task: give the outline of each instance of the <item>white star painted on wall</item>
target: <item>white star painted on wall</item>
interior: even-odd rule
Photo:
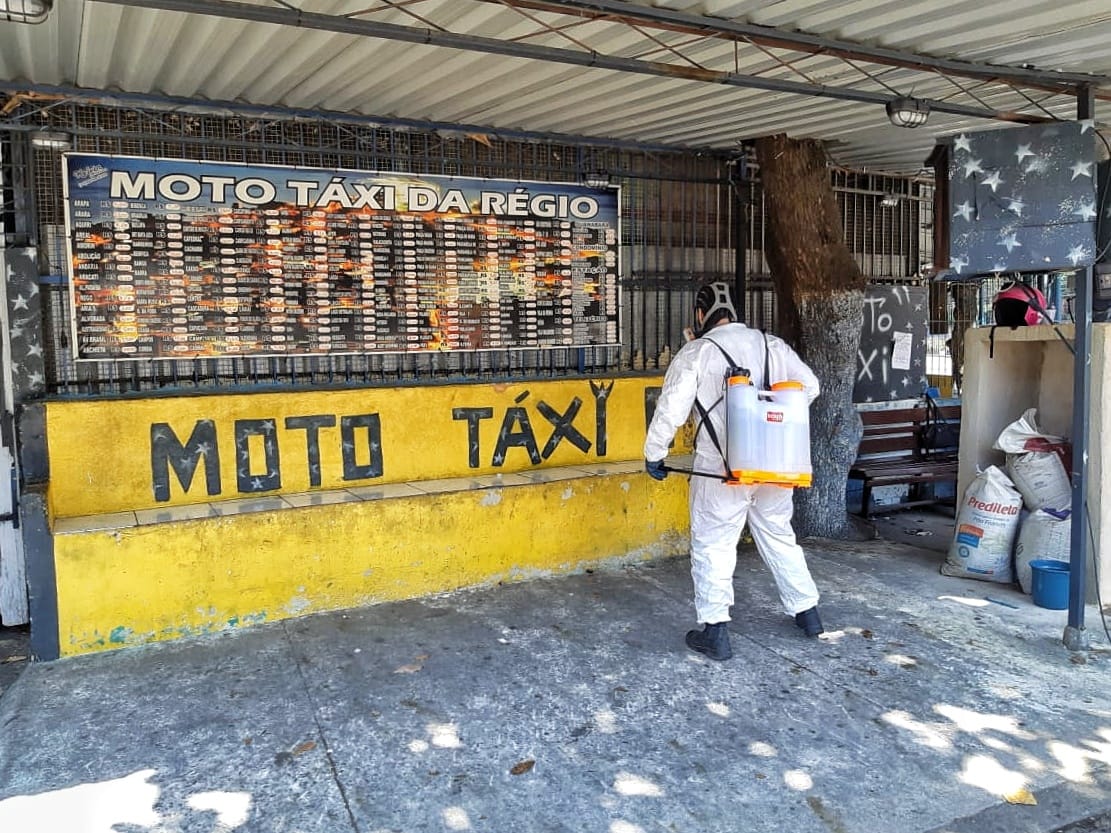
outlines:
[[[1091,177],[1091,170],[1093,163],[1091,162],[1077,161],[1070,169],[1074,173],[1070,181],[1082,176]]]
[[[21,293],[12,300],[12,311],[21,310],[19,309],[27,310],[29,309],[28,304],[28,299],[23,297]]]
[[[1081,245],[1076,245],[1069,251],[1068,258],[1073,265],[1077,265],[1086,258],[1085,246]]]
[[[972,216],[973,210],[971,205],[967,200],[959,205],[953,215],[954,217],[961,216],[966,221],[970,221]]]
[[[1018,198],[1012,198],[1008,200],[1007,209],[1011,211],[1021,218],[1025,206],[1024,201]]]
[[[957,256],[952,258],[951,257],[950,266],[956,274],[960,274],[961,272],[969,263],[968,259],[961,256]]]
[[[1020,166],[1024,158],[1035,155],[1031,149],[1029,143],[1018,145],[1015,154],[1017,161]]]
[[[1022,244],[1018,241],[1015,233],[1011,232],[1010,234],[1001,237],[998,245],[1005,247],[1009,253],[1013,251],[1014,248],[1021,247]]]
[[[1096,218],[1097,212],[1094,202],[1086,202],[1081,204],[1079,208],[1075,209],[1071,214],[1079,216],[1086,221]]]
[[[980,159],[970,159],[963,164],[966,178],[970,177],[974,174],[983,172]]]
[[[1025,170],[1026,174],[1044,172],[1048,170],[1048,161],[1044,158],[1035,156],[1028,165]]]
[[[28,357],[42,357],[42,350],[41,345],[36,344],[32,344],[28,346],[27,353]]]
[[[986,186],[991,187],[994,194],[1000,185],[1004,182],[999,172],[1000,171],[993,171],[990,175],[984,178],[983,183]]]
[[[954,148],[957,150],[963,150],[967,152],[971,152],[970,139],[966,134],[961,134],[954,140]]]
[[[29,386],[35,388],[42,386],[45,380],[43,374],[37,372],[31,373],[28,378]]]

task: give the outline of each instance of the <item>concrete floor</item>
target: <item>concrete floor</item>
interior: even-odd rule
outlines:
[[[1066,613],[1036,608],[1016,589],[939,575],[952,517],[895,512],[876,521],[888,540],[806,543],[829,633],[807,641],[779,608],[767,572],[751,548],[744,548],[736,571],[732,661],[715,664],[686,650],[681,636],[694,624],[686,559],[481,589],[268,625],[225,635],[30,666],[0,699],[0,831],[7,833],[123,833],[477,831],[896,833],[1044,833],[1111,810],[1111,652],[1094,609],[1088,610],[1093,650],[1071,655],[1060,644]]]
[[[7,627],[0,626],[0,698],[5,690],[13,685],[27,665],[30,652],[29,641],[29,626]]]

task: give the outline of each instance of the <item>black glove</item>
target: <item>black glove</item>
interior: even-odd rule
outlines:
[[[645,466],[646,470],[651,477],[656,480],[661,481],[667,477],[668,473],[663,460],[655,461],[651,461],[645,460]]]

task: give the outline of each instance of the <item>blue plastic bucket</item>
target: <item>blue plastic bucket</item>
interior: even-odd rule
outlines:
[[[1057,610],[1067,609],[1069,600],[1069,563],[1057,560],[1032,560],[1029,564],[1032,575],[1032,596],[1034,604],[1043,608]]]

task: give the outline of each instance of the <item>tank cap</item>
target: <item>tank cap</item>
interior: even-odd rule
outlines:
[[[774,391],[785,390],[804,390],[804,386],[801,382],[794,380],[787,380],[773,383],[770,389]]]

